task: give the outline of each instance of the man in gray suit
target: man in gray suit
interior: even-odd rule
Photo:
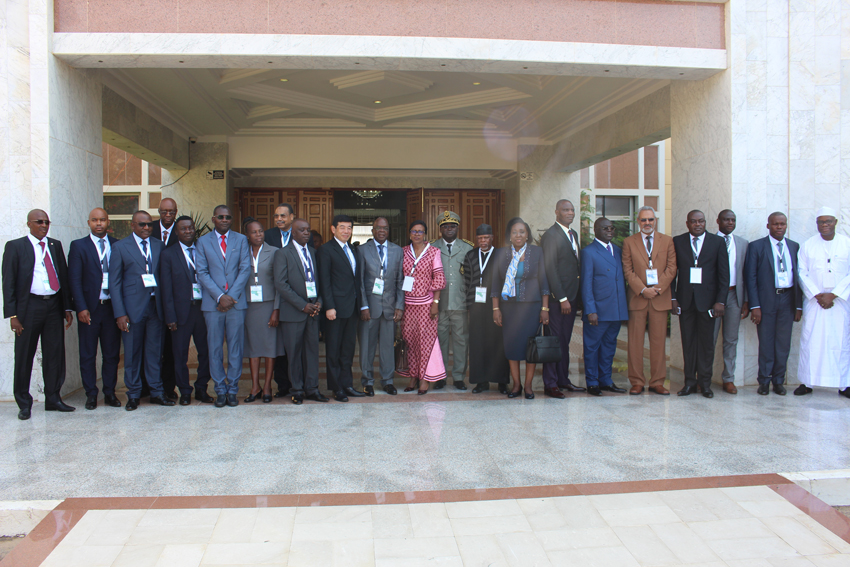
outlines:
[[[220,408],[226,406],[237,407],[238,382],[241,376],[244,338],[244,324],[247,302],[245,295],[246,283],[251,271],[249,246],[245,236],[231,231],[232,215],[227,205],[219,205],[214,210],[212,221],[216,229],[198,239],[196,257],[197,272],[203,295],[201,308],[206,322],[210,370],[215,385],[216,397],[215,406]],[[228,350],[228,370],[226,376],[223,367],[223,344],[226,339]]]
[[[374,221],[372,231],[373,239],[358,248],[361,266],[361,279],[359,286],[361,297],[361,321],[359,327],[361,378],[366,396],[374,396],[374,383],[373,370],[376,347],[379,347],[381,379],[383,390],[391,395],[396,395],[397,391],[393,383],[394,369],[394,345],[395,323],[402,319],[404,303],[402,260],[403,252],[401,247],[387,240],[390,228],[386,218],[380,217]]]
[[[128,389],[128,401],[125,408],[128,412],[138,408],[142,387],[140,374],[141,365],[145,364],[145,373],[150,388],[152,405],[175,406],[175,401],[164,397],[160,372],[163,324],[161,295],[159,286],[160,256],[164,248],[162,241],[151,238],[153,222],[147,211],[137,211],[131,221],[132,233],[112,246],[108,271],[108,285],[117,326],[124,334],[124,382]]]
[[[715,323],[714,340],[716,342],[722,326],[723,336],[723,350],[724,368],[722,374],[723,390],[730,394],[737,394],[737,389],[734,383],[740,321],[748,316],[749,310],[747,298],[747,288],[744,273],[744,267],[747,254],[748,241],[741,237],[732,234],[736,227],[736,214],[732,211],[727,209],[720,212],[717,219],[719,230],[716,234],[725,240],[730,266],[730,280],[724,315],[716,319]]]
[[[319,352],[318,337],[321,306],[315,249],[309,248],[310,224],[302,219],[296,219],[292,224],[290,243],[274,253],[274,277],[275,287],[281,298],[279,319],[282,329],[291,385],[290,396],[294,404],[301,405],[305,397],[318,402],[330,401],[318,389],[318,368]]]

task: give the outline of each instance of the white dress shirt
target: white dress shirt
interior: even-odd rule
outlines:
[[[569,227],[565,226],[560,223],[557,223],[565,233],[573,249],[574,253],[577,253],[576,244],[573,238],[572,232],[570,231]]]
[[[111,257],[111,247],[109,241],[108,236],[104,236],[102,239],[96,236],[92,233],[90,233],[90,239],[94,242],[95,248],[99,258],[100,258],[100,241],[103,240],[104,244],[105,253],[104,258],[107,263],[107,267]],[[110,299],[110,295],[102,289],[101,290],[99,299],[102,300]]]
[[[353,273],[356,273],[356,261],[350,246],[348,243],[344,243],[335,237],[334,236],[334,240],[342,247],[343,251],[351,266]]]
[[[35,255],[34,270],[33,278],[30,293],[43,296],[52,295],[56,294],[57,290],[50,289],[49,280],[46,267],[44,260],[44,255],[50,255],[51,261],[54,267],[54,272],[56,265],[50,252],[50,247],[46,236],[43,240],[45,246],[43,251],[40,245],[40,241],[30,234],[27,235],[33,247]],[[56,273],[58,280],[58,271]]]
[[[283,231],[285,230],[280,230],[281,234],[281,248],[286,247],[288,244],[291,238],[291,227],[289,230]]]
[[[688,236],[688,242],[691,249],[696,255],[696,257],[699,257],[706,233],[701,234],[698,238],[689,233]],[[694,248],[694,238],[698,239],[696,243],[696,248]]]
[[[730,287],[733,287],[737,285],[737,261],[736,246],[734,236],[730,234],[729,237],[729,244],[727,247],[729,257],[730,277]],[[724,239],[724,246],[725,244],[725,239],[727,235],[718,231],[717,235]]]
[[[610,242],[607,244],[603,242],[597,238],[593,239],[602,246],[608,250],[610,245],[610,252],[612,256],[614,256],[613,247],[614,246],[610,244]]]
[[[152,264],[151,245],[151,237],[145,239],[146,245],[146,253],[143,249],[141,242],[144,240],[134,233],[132,234],[142,255],[145,256],[148,260],[146,267],[147,273],[150,273],[149,270]],[[155,290],[152,288],[150,295],[153,296],[155,295]]]
[[[298,253],[299,258],[301,261],[307,281],[316,281],[316,271],[315,264],[312,257],[310,257],[310,252],[307,245],[302,246],[296,242],[295,247]],[[305,255],[305,251],[310,260],[311,265],[308,265]],[[312,272],[311,277],[307,278],[308,270]]]
[[[173,233],[176,228],[176,223],[173,223],[171,227],[166,229],[162,224],[160,220],[161,235],[163,236],[162,241],[164,245],[167,245],[169,240],[173,235]],[[167,231],[167,237],[165,234]]]
[[[190,272],[194,274],[194,281],[193,283],[197,282],[197,271],[191,260],[191,256],[188,250],[190,247],[180,242],[181,249],[182,249],[185,261]],[[194,250],[193,251],[197,254],[197,242],[191,246]]]
[[[774,281],[777,288],[782,289],[787,289],[793,287],[793,269],[792,260],[788,246],[787,239],[781,240],[783,251],[782,258],[784,262],[786,272],[789,274],[791,284],[787,286],[778,286],[779,279],[778,275],[779,271],[779,251],[777,245],[780,241],[776,240],[771,236],[769,237],[774,259]]]

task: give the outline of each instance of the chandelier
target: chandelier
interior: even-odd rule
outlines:
[[[363,199],[369,200],[374,199],[378,197],[382,194],[382,191],[374,190],[355,190],[354,194]]]

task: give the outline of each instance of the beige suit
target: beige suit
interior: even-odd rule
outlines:
[[[650,300],[645,298],[639,294],[647,285],[646,271],[650,266],[645,244],[645,235],[639,232],[626,238],[623,243],[623,268],[628,287],[627,294],[629,314],[628,333],[628,374],[632,386],[644,386],[646,382],[643,365],[644,335],[648,319],[649,325],[650,359],[651,377],[649,387],[663,386],[666,375],[666,355],[665,348],[668,311],[672,308],[671,284],[677,272],[676,254],[672,238],[656,231],[652,235],[652,249],[651,256],[653,267],[658,272],[658,285],[662,292]]]

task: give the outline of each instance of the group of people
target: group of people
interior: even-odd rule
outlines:
[[[613,222],[603,217],[595,220],[593,242],[583,248],[572,225],[576,210],[568,199],[556,203],[555,222],[535,245],[531,229],[520,217],[508,220],[502,249],[490,225],[477,226],[475,244],[458,238],[461,218],[449,210],[438,219],[440,236],[431,242],[425,221],[410,223],[408,246],[390,243],[388,219],[375,219],[370,240],[355,249],[350,244],[353,220],[338,214],[331,225],[332,239],[314,248],[315,231],[284,202],[274,210],[275,226],[266,230],[259,221],[248,218],[239,232],[232,230],[233,216],[227,205],[213,209],[213,230],[199,238],[193,218],[179,215],[173,198],[160,202],[158,222],[143,210],[131,218],[132,234],[120,241],[110,237],[108,213],[97,207],[88,216],[89,235],[71,243],[67,263],[61,242],[48,237],[49,216],[38,208],[27,215],[28,236],[7,242],[2,265],[4,313],[15,335],[14,392],[22,421],[31,417],[30,376],[38,341],[42,340],[45,411],[71,412],[75,409],[60,399],[65,376],[64,333],[77,313],[81,372],[88,410],[98,408],[97,351],[100,346],[103,402],[120,408],[116,392],[120,344],[124,345],[125,410],[135,410],[145,395],[157,406],[189,405],[192,398],[219,407],[236,406],[243,357],[249,358],[253,385],[245,403],[288,396],[293,404],[330,401],[318,388],[320,319],[325,342],[328,390],[336,401],[375,394],[374,360],[377,352],[382,390],[395,396],[394,374],[409,378],[405,391],[422,395],[449,382],[463,392],[468,363],[473,394],[488,390],[493,382],[506,397],[533,399],[534,364],[526,362],[523,381],[520,371],[529,339],[546,331],[559,339],[561,361],[543,364],[544,395],[563,400],[565,391],[626,393],[612,381],[613,360],[622,321],[628,321],[628,374],[633,396],[648,388],[643,366],[645,332],[649,333],[650,368],[649,391],[665,396],[667,319],[670,311],[679,316],[686,382],[678,396],[700,393],[710,399],[715,341],[723,330],[723,391],[734,394],[736,348],[740,322],[749,314],[759,335],[758,394],[783,393],[793,322],[803,320],[798,396],[811,392],[812,386],[839,386],[841,395],[850,396],[850,239],[836,233],[836,212],[826,207],[817,212],[817,233],[802,246],[786,238],[787,218],[776,212],[768,218],[768,236],[750,244],[735,234],[735,213],[724,209],[717,218],[718,234],[707,233],[704,213],[694,210],[687,215],[687,233],[672,238],[656,231],[656,211],[644,206],[637,214],[640,231],[615,246]],[[571,383],[569,347],[577,313],[581,311],[586,388]],[[398,329],[406,344],[406,364],[397,364],[394,345]],[[354,388],[353,358],[359,340],[362,391]],[[188,362],[191,341],[197,350],[198,373],[191,385]],[[264,382],[260,385],[260,359],[265,359]],[[215,398],[206,391],[212,379]]]

